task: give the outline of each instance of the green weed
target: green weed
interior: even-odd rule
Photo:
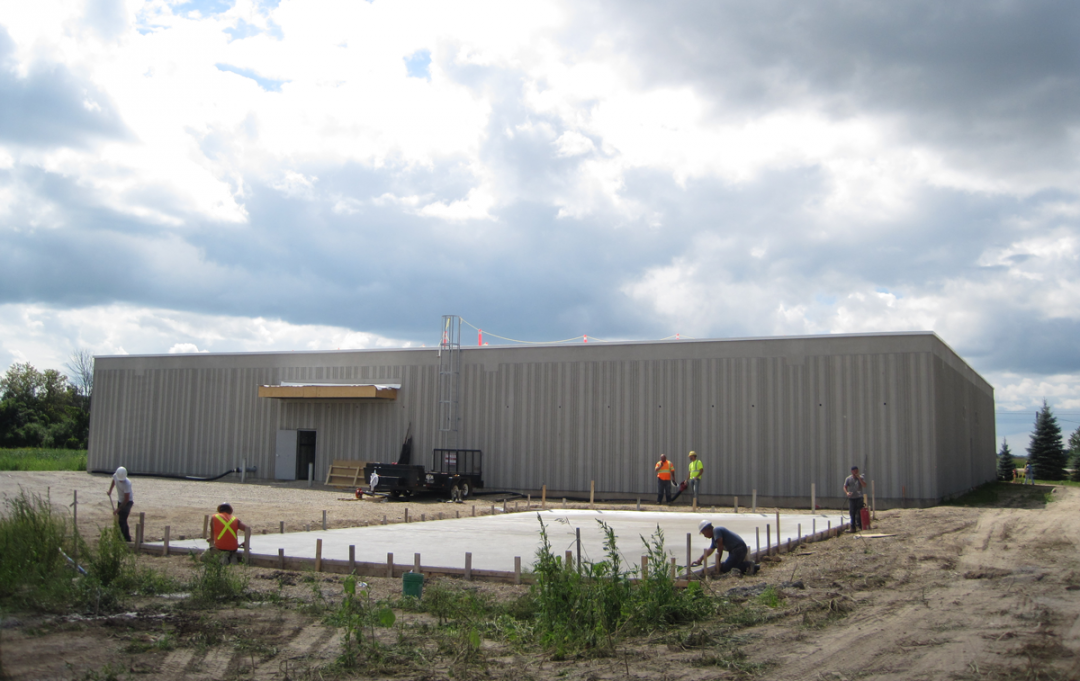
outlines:
[[[209,552],[205,552],[199,556],[192,555],[198,569],[187,589],[191,592],[191,602],[196,605],[205,606],[241,600],[247,597],[248,578],[245,566],[227,565],[222,563],[219,556]]]
[[[782,603],[782,596],[774,586],[768,585],[763,592],[759,595],[757,597],[758,602],[767,607],[773,609],[780,607]]]
[[[133,572],[134,568],[135,558],[128,548],[116,524],[110,524],[101,530],[96,551],[91,554],[88,565],[89,572],[102,586],[108,586]]]
[[[64,554],[73,555],[75,542],[66,519],[55,514],[49,500],[21,489],[17,496],[5,500],[5,512],[0,521],[0,601],[33,608],[50,609],[68,602],[72,589],[73,568],[69,568]]]
[[[349,575],[343,583],[344,598],[339,608],[333,615],[333,622],[344,628],[342,651],[337,661],[338,665],[345,669],[355,669],[359,664],[359,657],[382,659],[375,633],[375,626],[392,627],[397,619],[391,608],[373,601],[370,590],[364,583],[359,583],[354,575]]]
[[[635,584],[631,579],[632,571],[624,569],[613,530],[603,521],[598,521],[605,534],[604,560],[581,565],[576,571],[565,565],[552,553],[546,529],[541,519],[541,543],[534,566],[535,581],[530,592],[535,604],[534,628],[540,643],[558,657],[584,650],[608,650],[619,637],[629,634],[651,631],[702,618],[713,612],[713,606],[700,588],[677,590],[670,572],[662,531],[658,528],[649,540],[642,538],[647,554],[647,570]]]

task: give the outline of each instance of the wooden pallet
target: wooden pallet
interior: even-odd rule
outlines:
[[[366,462],[347,460],[334,460],[329,468],[325,484],[329,486],[343,487],[344,488],[350,487],[354,488],[364,481],[363,475]]]

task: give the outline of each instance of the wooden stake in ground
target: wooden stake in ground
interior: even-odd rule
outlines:
[[[73,548],[73,559],[76,569],[78,569],[78,544],[79,546],[78,538],[79,534],[78,532],[77,509],[78,504],[77,497],[77,490],[73,490],[73,503],[71,504],[73,511],[73,531],[75,536],[75,540]]]
[[[876,522],[876,501],[875,486],[875,482],[873,479],[870,481],[871,495],[871,510],[872,520]]]
[[[690,565],[692,561],[692,534],[687,532],[686,539],[686,547],[687,567],[687,571],[686,576],[688,580],[691,576],[691,572],[692,573]]]

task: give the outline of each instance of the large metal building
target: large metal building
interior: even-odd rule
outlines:
[[[655,493],[654,461],[666,452],[685,474],[688,450],[696,450],[705,465],[702,492],[706,503],[727,504],[737,495],[745,506],[756,489],[759,504],[791,506],[808,504],[813,482],[820,506],[843,506],[842,482],[851,465],[859,465],[874,482],[878,507],[933,504],[995,478],[994,389],[932,332],[720,340],[692,340],[539,346],[410,348],[389,350],[97,357],[88,467],[108,470],[123,464],[134,472],[211,476],[246,463],[258,478],[303,479],[309,462],[320,481],[334,459],[394,462],[410,423],[415,440],[414,462],[430,464],[431,452],[456,436],[458,446],[483,450],[486,488],[536,493],[545,484],[550,497],[583,496],[595,480],[597,498],[653,500]]]

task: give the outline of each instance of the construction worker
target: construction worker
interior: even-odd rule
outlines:
[[[692,493],[693,500],[695,504],[697,503],[700,483],[703,472],[703,464],[698,458],[695,451],[690,451],[688,455],[689,459],[689,486]]]
[[[133,491],[132,484],[125,467],[120,465],[114,473],[107,494],[110,498],[115,487],[118,493],[117,505],[113,512],[117,519],[121,533],[125,541],[130,543],[132,541],[129,529],[128,520],[133,504]]]
[[[230,504],[224,503],[217,507],[217,513],[211,518],[211,537],[207,540],[216,550],[222,553],[222,563],[227,564],[239,562],[238,551],[239,547],[238,532],[245,532],[249,528],[237,518],[232,516],[233,510]]]
[[[861,529],[861,510],[864,505],[863,499],[867,483],[864,477],[861,475],[857,466],[851,466],[851,474],[845,480],[843,487],[849,503],[850,525],[850,532],[854,533]]]
[[[663,500],[672,501],[671,494],[671,483],[675,470],[674,465],[667,459],[666,454],[661,454],[660,459],[655,465],[655,469],[657,476],[657,492],[658,490],[657,504],[661,504]]]
[[[738,569],[742,575],[754,575],[759,569],[759,565],[747,560],[748,548],[744,541],[738,535],[723,527],[715,526],[708,520],[702,520],[699,524],[699,533],[711,540],[711,544],[703,553],[699,559],[691,563],[691,567],[702,565],[714,551],[728,551],[728,557],[720,566],[720,573],[725,574],[733,569]]]

